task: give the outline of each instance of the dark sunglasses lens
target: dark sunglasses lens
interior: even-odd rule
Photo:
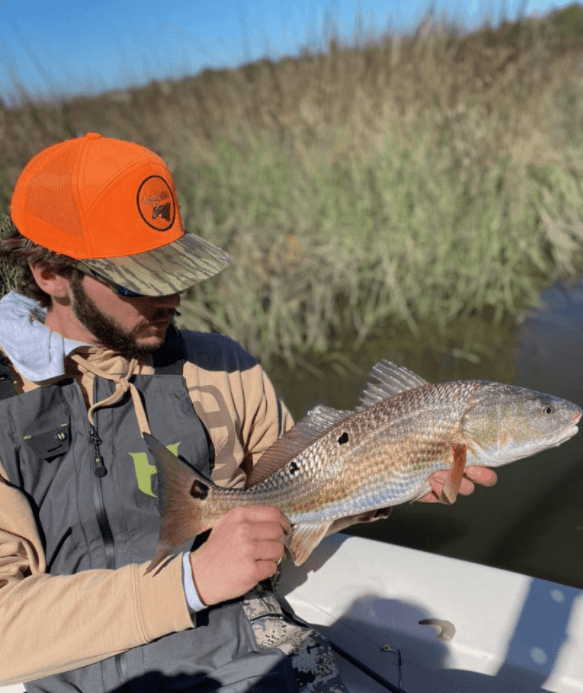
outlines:
[[[111,280],[101,275],[95,271],[82,265],[76,268],[83,273],[96,279],[106,284],[116,293],[121,296],[131,298],[143,298],[145,295],[134,291],[118,284]]]
[[[122,296],[132,298],[136,298],[143,297],[143,294],[138,293],[119,285],[116,286],[117,292],[118,294]]]

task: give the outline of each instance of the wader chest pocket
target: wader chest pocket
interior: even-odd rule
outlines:
[[[38,458],[51,462],[53,458],[62,455],[68,451],[70,443],[70,428],[69,423],[64,423],[51,430],[42,433],[30,434],[25,434],[23,437],[25,441],[30,447]]]

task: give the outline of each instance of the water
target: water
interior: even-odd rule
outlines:
[[[583,588],[583,431],[560,447],[498,469],[498,484],[492,489],[479,488],[469,497],[460,497],[453,507],[416,503],[396,507],[388,520],[354,526],[347,531],[353,534],[510,570]],[[324,361],[310,363],[310,369],[281,367],[270,372],[281,394],[296,419],[317,403],[345,409],[355,406],[371,366],[382,357],[404,365],[429,381],[465,379],[487,379],[515,384],[566,398],[583,407],[583,383],[581,377],[580,354],[583,348],[583,286],[582,282],[571,284],[556,284],[541,295],[541,307],[533,310],[519,327],[494,326],[478,318],[471,318],[455,325],[444,335],[425,333],[418,335],[379,335],[354,353],[346,352],[346,363]]]

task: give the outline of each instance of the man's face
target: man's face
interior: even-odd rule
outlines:
[[[171,319],[180,302],[179,294],[160,297],[127,298],[118,295],[108,286],[91,277],[84,275],[73,275],[70,282],[73,314],[79,322],[95,339],[101,345],[131,356],[140,356],[150,354],[162,345]]]

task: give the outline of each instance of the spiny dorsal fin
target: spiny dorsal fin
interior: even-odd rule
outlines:
[[[247,480],[245,488],[249,488],[262,482],[284,466],[302,452],[327,430],[337,423],[353,413],[349,411],[340,411],[323,405],[319,405],[307,413],[295,426],[271,446],[262,456],[252,470]]]
[[[392,363],[386,360],[381,360],[372,368],[367,385],[360,398],[361,405],[356,409],[359,411],[366,409],[379,402],[405,391],[417,388],[427,383],[427,381],[406,368]]]
[[[296,428],[301,427],[310,430],[313,437],[327,430],[337,423],[353,413],[348,410],[339,410],[323,405],[318,405],[311,410],[297,423]]]

